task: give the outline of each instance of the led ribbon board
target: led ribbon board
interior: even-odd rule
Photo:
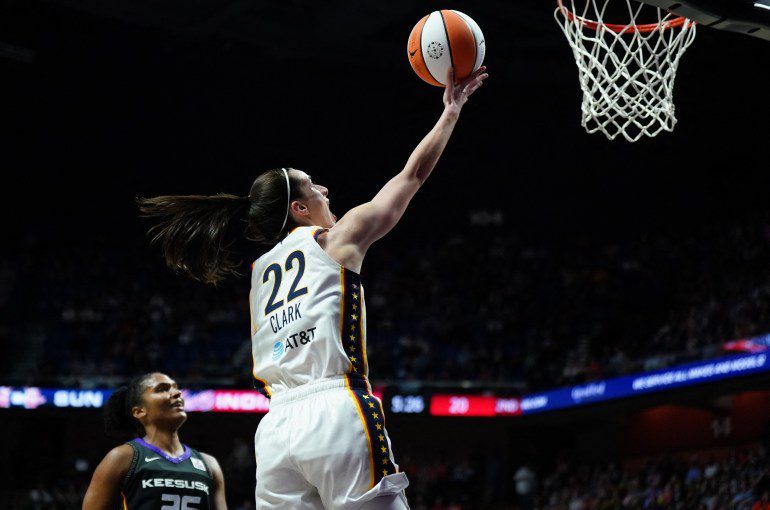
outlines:
[[[398,414],[422,414],[427,409],[432,416],[520,416],[624,398],[770,371],[770,357],[765,351],[745,354],[686,364],[670,368],[604,380],[517,397],[505,398],[475,395],[433,395],[429,399],[422,395],[393,395],[390,400],[390,412]],[[102,408],[113,390],[95,389],[64,389],[0,386],[0,408]],[[202,412],[267,413],[270,401],[258,392],[251,390],[182,390],[187,412]],[[375,392],[376,398],[381,398],[381,393]]]
[[[558,410],[588,404],[630,397],[736,377],[765,372],[770,370],[770,358],[765,352],[724,358],[687,364],[665,369],[593,382],[524,396],[519,398],[500,398],[488,396],[456,395],[433,395],[430,404],[430,414],[436,416],[518,416]]]

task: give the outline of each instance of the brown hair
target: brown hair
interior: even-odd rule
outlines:
[[[289,174],[290,192],[287,200],[286,178],[283,169],[274,169],[263,173],[255,179],[247,197],[221,193],[212,196],[194,195],[168,195],[149,198],[138,198],[137,202],[142,216],[156,221],[148,232],[152,237],[151,243],[160,243],[167,266],[177,271],[182,271],[193,279],[207,283],[216,284],[229,274],[238,275],[242,260],[235,247],[240,241],[247,239],[257,244],[256,257],[268,251],[296,225],[288,211],[289,203],[300,196],[300,181]]]

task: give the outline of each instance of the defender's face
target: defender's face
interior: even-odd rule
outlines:
[[[303,171],[293,169],[289,171],[293,174],[292,175],[300,179],[301,185],[302,199],[300,200],[306,208],[308,213],[307,217],[310,220],[310,224],[320,226],[326,228],[331,228],[336,223],[337,217],[330,210],[330,202],[328,198],[329,189],[319,184],[313,182],[311,177]]]
[[[187,417],[184,407],[184,400],[176,382],[165,374],[155,373],[145,380],[142,396],[143,406],[133,408],[134,416],[144,424],[167,424],[172,427],[180,427]]]

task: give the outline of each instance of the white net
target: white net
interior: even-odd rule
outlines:
[[[579,69],[579,79],[583,94],[582,107],[582,125],[590,134],[601,130],[611,141],[621,134],[629,142],[635,142],[644,136],[653,137],[663,130],[672,131],[676,122],[673,94],[674,81],[680,58],[696,36],[695,23],[657,8],[630,0],[559,0],[555,17],[569,42]],[[630,15],[631,21],[626,24],[612,24],[603,22],[610,2],[615,9],[622,4],[624,14]],[[642,16],[654,22],[637,25]]]

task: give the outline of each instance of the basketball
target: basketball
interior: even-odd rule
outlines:
[[[446,72],[449,67],[454,67],[456,83],[463,80],[480,67],[485,56],[485,41],[481,30],[475,21],[465,14],[454,10],[439,10],[425,16],[415,25],[409,37],[407,51],[410,64],[419,77],[427,83],[441,87],[445,86]]]

